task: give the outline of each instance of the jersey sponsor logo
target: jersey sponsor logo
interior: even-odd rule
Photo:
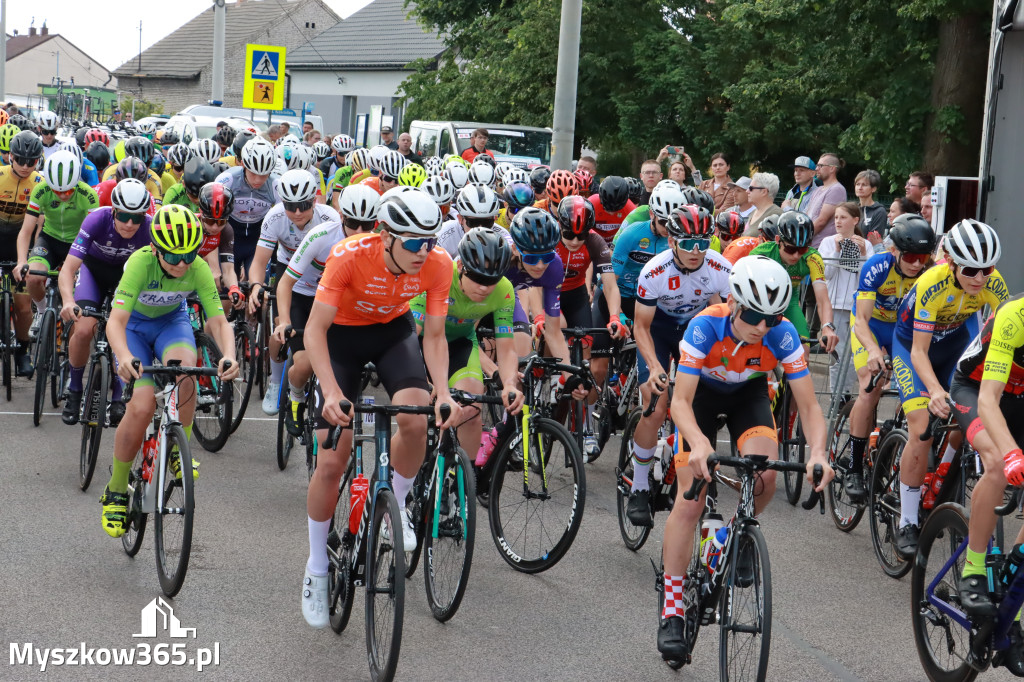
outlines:
[[[729,269],[721,264],[710,258],[705,258],[705,263],[710,267],[716,270],[721,271],[725,271]]]
[[[681,285],[681,281],[679,276],[670,276],[668,282],[670,290],[675,290],[679,289]]]
[[[652,259],[654,255],[649,253],[643,252],[634,251],[629,254],[629,259],[632,261],[641,265],[644,265]]]
[[[929,301],[947,287],[947,283],[948,277],[926,289],[920,298],[920,304],[922,307],[928,304]]]
[[[693,336],[695,343],[702,344],[706,342],[707,338],[705,334],[701,330],[700,326],[693,326]]]
[[[901,391],[905,395],[909,396],[913,394],[913,370],[908,366],[898,357],[893,360],[894,374]]]
[[[1004,340],[1008,341],[1012,338],[1016,331],[1016,324],[1011,320],[1005,323],[1001,330],[1001,334]]]
[[[356,311],[364,313],[372,314],[387,315],[401,308],[403,304],[395,305],[378,306],[374,303],[365,301],[356,301],[355,307]]]
[[[643,285],[638,284],[638,296],[641,298],[645,298],[649,295],[648,294],[647,290],[643,287]]]
[[[354,240],[346,239],[339,242],[332,248],[332,254],[336,256],[340,256],[347,251],[350,252],[356,252],[364,248],[369,248],[376,235],[367,235]],[[386,281],[386,279],[374,277],[382,281]]]
[[[638,244],[639,249],[645,249],[649,247],[650,243],[650,242],[649,238],[645,237],[643,238],[642,238]]]
[[[992,292],[998,299],[1003,300],[1009,297],[1009,293],[1004,281],[1002,279],[998,279],[994,277],[990,277],[985,288]]]
[[[792,351],[795,347],[795,342],[793,337],[790,332],[786,332],[783,337],[780,343],[780,348],[786,351]]]
[[[710,277],[705,276],[702,276],[698,278],[702,285],[709,285],[711,281]]]
[[[149,306],[159,307],[175,305],[185,300],[190,292],[184,291],[144,291],[139,294],[138,299],[139,303]]]
[[[700,289],[695,289],[694,291],[694,295],[697,296],[701,296],[702,294],[702,290]]]
[[[927,319],[931,316],[930,315],[929,311],[925,310],[920,310],[918,313],[918,317],[919,317],[923,319]]]
[[[148,283],[147,288],[151,289],[155,289],[158,288],[159,284],[157,280],[151,280],[149,284]]]

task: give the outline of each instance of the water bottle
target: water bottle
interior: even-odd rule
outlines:
[[[941,490],[945,478],[952,463],[946,462],[940,463],[935,472],[926,474],[924,483],[922,486],[922,507],[926,510],[930,510],[935,506],[936,498]]]
[[[725,522],[721,515],[715,512],[711,512],[706,515],[702,524],[700,546],[702,564],[708,565],[708,560],[713,548],[713,539],[716,535],[718,531],[725,527]]]
[[[157,453],[157,440],[155,435],[152,435],[144,441],[143,446],[142,478],[145,483],[149,483],[151,481],[154,463]]]
[[[653,472],[655,480],[659,482],[663,481],[665,470],[664,464],[666,451],[669,447],[666,439],[662,437],[658,441],[655,449],[653,463]]]
[[[872,452],[877,449],[877,445],[880,435],[880,428],[876,426],[869,436],[869,448]]]
[[[667,444],[670,450],[671,458],[667,463],[665,470],[664,484],[670,486],[674,483],[676,476],[676,468],[674,462],[675,456],[678,455],[678,445],[679,441],[677,438],[678,428],[674,433],[669,435],[667,439]]]
[[[612,373],[608,381],[609,387],[616,397],[621,397],[621,385],[619,382],[619,373]]]
[[[1009,586],[1013,581],[1016,574],[1024,563],[1024,545],[1018,544],[1013,547],[1012,551],[1008,554],[1001,578],[1004,585]]]
[[[351,483],[350,488],[350,508],[349,529],[353,535],[357,533],[368,493],[369,484],[367,479],[362,474],[358,474]]]
[[[729,526],[723,526],[717,530],[715,534],[708,543],[711,547],[707,560],[707,565],[709,570],[709,574],[714,575],[719,564],[722,550],[728,538],[729,530]]]

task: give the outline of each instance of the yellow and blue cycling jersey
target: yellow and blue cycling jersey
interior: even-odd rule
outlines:
[[[898,308],[895,335],[909,344],[912,340],[914,332],[932,333],[932,344],[940,343],[949,338],[986,305],[996,307],[1009,297],[1008,289],[998,269],[993,271],[980,293],[976,295],[967,294],[957,283],[951,266],[947,263],[930,268],[918,280]]]
[[[871,301],[873,307],[868,326],[874,341],[887,353],[892,354],[892,340],[898,309],[901,301],[919,278],[921,273],[914,277],[905,276],[899,269],[897,256],[891,253],[883,253],[872,256],[862,267],[855,301]],[[858,370],[867,365],[868,351],[855,333],[851,337],[854,366]]]

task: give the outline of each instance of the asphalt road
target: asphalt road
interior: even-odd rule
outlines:
[[[217,648],[220,663],[207,667],[202,677],[230,679],[367,679],[362,596],[358,596],[348,630],[341,635],[307,628],[299,610],[300,583],[307,554],[304,468],[295,460],[285,472],[278,471],[274,456],[275,421],[248,419],[220,454],[197,452],[202,462],[191,565],[182,592],[170,603],[182,626],[196,629],[195,639],[140,639],[140,612],[159,594],[151,532],[134,560],[100,528],[98,500],[107,477],[113,433],[107,433],[95,480],[86,494],[77,489],[79,428],[68,428],[53,414],[35,429],[27,412],[31,395],[26,384],[18,386],[13,403],[0,403],[0,500],[0,636],[5,652],[0,679],[39,679],[39,665],[12,664],[13,646],[109,648],[132,647],[141,642],[185,642],[189,658],[201,647]],[[650,559],[659,557],[663,515],[647,545],[636,554],[624,548],[617,527],[613,473],[617,438],[599,461],[588,467],[586,509],[579,536],[566,557],[551,571],[530,577],[507,568],[491,541],[485,518],[478,525],[471,581],[460,611],[449,624],[436,623],[426,603],[421,570],[408,582],[399,680],[718,679],[717,630],[703,629],[692,666],[673,673],[656,652],[657,602]],[[829,518],[789,506],[781,496],[761,517],[771,556],[774,613],[770,680],[924,680],[914,647],[910,616],[909,577],[896,582],[882,573],[873,554],[866,522],[848,535],[836,531]],[[194,678],[196,670],[186,667],[49,666],[46,675],[58,679]],[[1011,679],[1004,669],[984,674],[986,680]],[[255,404],[248,414],[264,417]]]

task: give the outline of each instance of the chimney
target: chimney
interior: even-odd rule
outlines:
[[[48,28],[44,21],[44,23],[41,28],[40,33],[41,36],[47,36],[48,34]]]
[[[29,31],[29,37],[36,36],[37,32],[37,30],[34,26],[30,26]]]

